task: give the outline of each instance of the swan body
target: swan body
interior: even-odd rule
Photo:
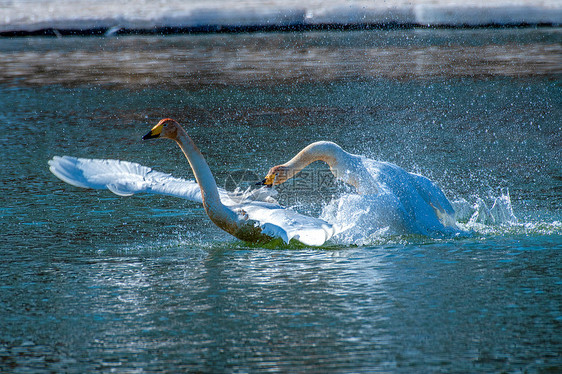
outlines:
[[[354,186],[359,196],[345,196],[327,206],[322,217],[339,226],[338,232],[346,231],[355,226],[356,230],[363,230],[358,235],[365,235],[365,228],[373,230],[390,229],[393,234],[416,234],[430,236],[440,236],[458,232],[454,218],[454,209],[442,191],[426,177],[408,172],[394,164],[372,160],[362,156],[350,154],[333,142],[321,141],[310,144],[285,164],[278,165],[270,169],[262,184],[272,186],[281,184],[292,178],[308,165],[316,160],[326,162],[334,176],[348,184]]]
[[[283,208],[266,195],[233,195],[223,189],[217,187],[216,182],[202,154],[192,140],[178,123],[171,119],[163,119],[142,139],[167,138],[176,141],[186,157],[195,175],[196,182],[175,177],[132,162],[113,160],[85,159],[66,156],[56,156],[49,161],[50,171],[60,179],[72,185],[83,188],[108,189],[119,196],[128,196],[138,193],[147,193],[168,195],[202,203],[209,218],[220,228],[241,240],[253,242],[266,242],[278,237],[288,243],[292,238],[307,245],[320,246],[334,234],[333,226],[320,219],[304,216],[292,210]]]

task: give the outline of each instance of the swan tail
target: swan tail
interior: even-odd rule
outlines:
[[[196,182],[173,177],[171,175],[155,171],[148,167],[135,163],[125,161],[104,159],[88,159],[65,156],[56,156],[48,161],[50,171],[61,180],[76,187],[96,189],[107,189],[120,196],[128,196],[139,193],[145,193],[169,195],[197,202],[202,202],[200,189]]]

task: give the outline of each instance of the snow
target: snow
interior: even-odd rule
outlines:
[[[384,25],[459,26],[537,24],[562,25],[562,0],[556,0],[411,0],[387,0],[383,1],[351,0],[346,1],[330,0],[217,0],[211,2],[207,0],[122,0],[118,1],[98,0],[0,0],[0,32],[31,31],[46,29],[70,30],[103,29],[119,28],[137,30],[149,30],[162,27],[192,28],[206,26],[217,27],[282,27],[293,26],[312,27],[320,25]]]

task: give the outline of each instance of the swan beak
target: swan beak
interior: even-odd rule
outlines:
[[[150,130],[147,134],[142,137],[143,140],[158,138],[162,132],[163,128],[162,122],[160,122]]]
[[[276,176],[274,175],[276,174],[272,174],[267,176],[261,181],[256,183],[256,185],[263,185],[268,187],[272,187]]]
[[[266,179],[262,179],[264,180],[255,183],[255,185],[260,186],[269,186],[266,183]]]

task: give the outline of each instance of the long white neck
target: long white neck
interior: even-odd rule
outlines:
[[[222,204],[217,187],[216,182],[202,154],[192,140],[182,128],[178,126],[178,130],[177,135],[174,139],[182,150],[190,165],[201,190],[202,198],[204,207],[211,220],[218,226],[230,233],[236,231],[238,220],[236,214]]]
[[[335,177],[351,185],[355,186],[359,193],[363,193],[364,188],[370,188],[370,176],[364,172],[364,168],[359,157],[348,153],[335,143],[326,141],[320,141],[308,145],[289,161],[283,165],[288,168],[287,174],[287,179],[292,178],[312,162],[319,161],[326,162],[329,166],[331,171]]]
[[[331,142],[321,141],[320,142],[316,142],[309,145],[302,150],[284,165],[294,172],[294,175],[298,173],[312,162],[319,161],[325,161],[331,168],[336,164],[338,160],[344,157],[343,153],[347,153],[336,144]]]

